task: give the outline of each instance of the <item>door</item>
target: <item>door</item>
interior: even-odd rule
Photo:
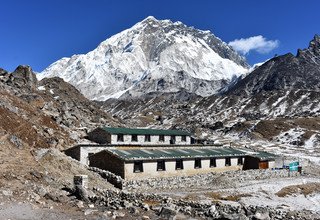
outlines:
[[[259,169],[268,169],[268,161],[260,161],[259,164]]]

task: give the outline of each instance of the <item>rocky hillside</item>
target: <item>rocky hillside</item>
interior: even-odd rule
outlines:
[[[230,89],[229,94],[244,95],[253,95],[263,91],[267,92],[272,91],[286,90],[295,91],[299,90],[320,91],[320,35],[315,35],[313,40],[309,42],[309,47],[303,50],[299,50],[296,56],[290,53],[271,59],[255,70],[242,80],[237,83],[234,87]]]
[[[1,96],[0,105],[0,132],[11,141],[20,146],[24,146],[34,148],[42,148],[53,147],[61,149],[72,146],[76,142],[81,141],[81,137],[85,136],[87,130],[90,130],[99,125],[104,124],[115,125],[119,123],[108,114],[99,110],[99,106],[87,99],[72,86],[61,79],[57,78],[46,79],[39,82],[29,66],[19,66],[12,74],[0,68],[0,92]]]
[[[299,50],[297,56],[291,54],[275,57],[256,69],[224,94],[220,96],[196,97],[192,99],[175,99],[171,94],[163,94],[161,98],[147,97],[140,99],[133,99],[113,101],[107,101],[104,108],[113,115],[125,119],[129,123],[144,126],[169,127],[186,127],[200,136],[207,137],[216,137],[220,135],[233,134],[239,137],[244,137],[252,139],[269,141],[273,143],[315,147],[320,145],[320,102],[319,79],[320,73],[319,36],[316,35],[307,49]]]
[[[14,72],[10,73],[0,68],[0,155],[1,159],[0,168],[2,173],[0,180],[0,197],[2,204],[0,215],[0,219],[83,219],[83,211],[76,206],[78,201],[72,194],[74,175],[84,174],[89,176],[91,187],[113,189],[113,186],[96,174],[88,171],[86,167],[71,159],[59,151],[74,145],[79,142],[87,129],[103,124],[110,124],[115,125],[119,123],[107,114],[99,110],[97,105],[86,99],[72,86],[57,78],[50,79],[39,82],[29,66],[19,66]]]
[[[63,58],[54,63],[37,76],[41,79],[57,76],[72,84],[88,98],[102,101],[111,98],[138,97],[148,93],[177,92],[183,90],[203,96],[215,94],[234,80],[248,71],[249,66],[243,57],[239,55],[225,43],[208,31],[204,31],[189,27],[179,22],[173,22],[169,20],[158,20],[153,17],[149,17],[126,30],[115,35],[101,43],[97,48],[87,54],[75,55],[70,58]]]

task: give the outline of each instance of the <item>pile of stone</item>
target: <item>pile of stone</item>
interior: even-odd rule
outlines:
[[[169,219],[174,219],[179,213],[185,215],[193,217],[220,219],[289,219],[287,218],[296,219],[315,219],[320,217],[320,214],[312,211],[291,211],[281,207],[273,208],[266,206],[252,206],[254,205],[247,206],[241,203],[233,202],[224,203],[220,202],[206,201],[175,200],[170,197],[153,194],[137,193],[122,191],[106,190],[94,188],[93,190],[96,195],[89,197],[89,200],[97,206],[102,206],[111,211],[122,210],[126,210],[130,213],[134,214],[138,214],[141,212],[152,212],[162,218]]]

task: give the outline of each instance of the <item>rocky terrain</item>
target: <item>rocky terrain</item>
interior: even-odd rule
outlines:
[[[248,67],[243,58],[210,33],[185,26],[179,22],[159,21],[150,17],[131,28],[105,41],[94,51],[87,54],[62,59],[47,69],[43,74],[48,77],[59,75],[76,85],[72,86],[59,77],[45,78],[39,81],[30,66],[19,66],[12,74],[0,68],[0,152],[1,158],[0,199],[0,219],[191,219],[320,219],[320,213],[320,106],[319,102],[320,64],[320,37],[316,35],[307,48],[299,51],[296,56],[290,54],[274,57],[245,76]],[[66,156],[61,151],[78,143],[89,142],[85,138],[87,132],[101,125],[136,127],[171,128],[187,130],[194,133],[196,137],[235,147],[273,152],[282,157],[278,167],[284,162],[299,161],[303,166],[302,174],[279,170],[238,171],[162,179],[151,179],[140,181],[124,181],[119,177],[98,169],[89,168]],[[216,63],[191,62],[193,52],[205,56],[215,57],[221,65],[216,69]],[[80,174],[88,175],[89,185],[88,189],[74,186],[73,177]],[[102,91],[96,84],[105,71],[102,67],[109,68],[113,78],[105,84]],[[116,69],[123,55],[128,65]],[[89,71],[93,64],[101,71],[96,75]],[[170,57],[174,62],[168,64],[161,54]],[[198,77],[194,75],[200,69],[205,69]],[[90,101],[87,97],[98,100],[110,99],[106,101]],[[168,78],[158,74],[162,70]],[[77,89],[89,92],[83,95]],[[220,78],[227,71],[227,78]],[[190,61],[192,66],[184,66]],[[120,182],[123,189],[118,189]]]
[[[213,137],[231,135],[246,139],[263,140],[271,143],[316,147],[320,145],[319,133],[320,129],[319,118],[320,112],[319,95],[319,77],[320,73],[319,52],[319,36],[316,35],[307,49],[299,50],[297,56],[289,54],[273,58],[253,71],[223,94],[218,96],[203,97],[186,95],[184,91],[177,93],[165,94],[155,97],[151,94],[140,98],[134,98],[123,100],[108,100],[102,104],[103,108],[114,116],[124,119],[129,124],[137,124],[141,126],[166,127],[166,128],[175,127],[186,128],[202,137]]]
[[[95,104],[85,98],[72,86],[59,79],[51,79],[38,82],[35,75],[29,66],[19,66],[14,72],[10,73],[0,68],[0,135],[1,174],[0,183],[1,188],[0,193],[1,200],[0,213],[0,219],[59,219],[82,218],[83,213],[76,205],[77,200],[69,196],[70,192],[63,189],[73,187],[73,175],[88,174],[94,187],[115,188],[97,175],[88,171],[86,167],[81,166],[78,162],[71,160],[59,151],[72,146],[78,142],[87,129],[102,124],[115,124],[119,122],[100,110]]]
[[[98,106],[87,99],[72,86],[57,78],[45,79],[39,83],[31,68],[27,66],[19,66],[13,73],[9,73],[1,68],[0,73],[0,88],[1,98],[0,102],[1,120],[0,128],[4,135],[9,135],[9,139],[22,146],[27,145],[31,147],[40,148],[54,147],[60,149],[68,147],[79,141],[81,136],[85,136],[87,131],[103,124],[117,125],[119,120],[114,119],[108,114],[100,110]]]
[[[45,79],[38,82],[29,66],[19,66],[12,74],[1,69],[0,85],[1,97],[0,150],[2,175],[0,179],[0,199],[0,217],[6,219],[163,219],[188,219],[192,218],[199,219],[217,218],[236,219],[240,217],[244,219],[315,219],[320,216],[317,210],[319,171],[310,160],[304,159],[305,174],[300,177],[295,174],[288,177],[286,171],[273,172],[269,171],[236,172],[202,175],[170,179],[127,182],[123,190],[116,189],[113,184],[123,179],[96,169],[91,169],[66,156],[60,151],[80,142],[86,141],[84,137],[86,132],[96,126],[108,124],[114,126],[129,124],[134,120],[119,115],[115,116],[104,112],[101,103],[95,103],[87,99],[72,86],[58,78]],[[190,94],[185,91],[159,97],[149,96],[148,100],[139,106],[147,106],[155,100],[168,106],[175,101],[180,104],[172,105],[181,116],[176,115],[175,120],[184,120],[183,115],[190,110],[182,103],[194,103],[194,106],[200,106],[199,96]],[[141,109],[140,118],[135,118],[136,122],[161,127],[178,127],[183,125],[167,117],[163,111],[155,112],[150,109]],[[89,189],[78,188],[73,185],[73,176],[80,174],[89,175]],[[216,122],[213,127],[208,127],[204,124],[195,132],[201,135],[203,131],[225,130],[227,126]],[[271,203],[277,200],[281,201],[285,206]],[[302,203],[292,202],[297,195]],[[256,200],[265,201],[267,204],[258,204]],[[190,122],[185,126],[193,130]],[[267,190],[262,192],[261,187]],[[316,207],[311,209],[306,206]],[[257,186],[254,190],[251,186]]]

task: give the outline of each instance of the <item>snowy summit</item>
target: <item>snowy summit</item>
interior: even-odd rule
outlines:
[[[208,96],[218,92],[233,80],[248,72],[249,66],[243,57],[238,54],[224,42],[208,31],[203,31],[187,26],[180,22],[173,22],[169,20],[158,20],[150,16],[144,20],[104,41],[95,49],[87,54],[75,55],[70,58],[62,58],[51,65],[38,75],[39,79],[57,76],[72,84],[90,99],[103,101],[112,98],[131,96],[137,97],[152,92],[177,92],[182,89],[203,96]]]

